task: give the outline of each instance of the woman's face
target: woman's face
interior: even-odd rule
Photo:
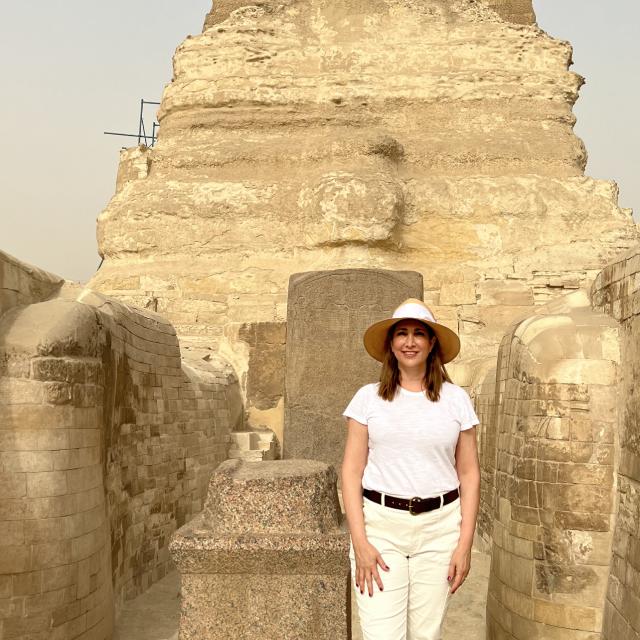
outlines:
[[[405,369],[412,368],[424,367],[428,356],[436,341],[435,336],[430,337],[429,332],[424,324],[416,320],[403,320],[394,325],[390,347],[397,360],[400,367]]]

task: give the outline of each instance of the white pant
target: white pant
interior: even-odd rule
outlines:
[[[355,585],[355,560],[352,546],[350,550],[352,577],[364,640],[440,640],[449,596],[448,569],[452,554],[459,540],[461,517],[459,499],[441,508],[414,516],[407,511],[385,507],[364,498],[365,529],[368,541],[379,550],[390,571],[378,570],[383,584],[383,592],[374,583],[374,595],[369,597],[367,587],[363,595]]]

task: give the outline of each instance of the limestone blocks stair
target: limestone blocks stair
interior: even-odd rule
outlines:
[[[228,455],[229,459],[237,459],[249,461],[275,460],[278,456],[277,440],[273,431],[266,429],[258,431],[236,431],[231,433],[229,437],[231,443]]]

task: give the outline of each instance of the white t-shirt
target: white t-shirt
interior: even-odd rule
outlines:
[[[359,389],[342,415],[368,426],[369,452],[362,482],[363,487],[403,498],[428,497],[444,493],[459,487],[459,482],[455,468],[455,450],[460,432],[480,424],[468,395],[464,389],[451,383],[444,382],[438,402],[431,402],[423,391],[413,392],[400,387],[393,401],[386,401],[378,395],[378,383],[369,384]]]

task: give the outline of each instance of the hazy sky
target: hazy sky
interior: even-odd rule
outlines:
[[[95,235],[95,220],[113,193],[120,146],[130,146],[135,140],[102,135],[104,130],[137,132],[139,99],[160,100],[164,85],[170,81],[172,51],[189,34],[198,34],[212,0],[112,0],[101,3],[76,0],[24,1],[3,5],[0,22],[0,55],[3,62],[3,90],[0,105],[0,248],[18,258],[69,279],[87,281],[99,265]],[[588,78],[575,109],[578,120],[575,131],[585,141],[590,157],[587,173],[598,178],[615,179],[621,188],[620,206],[640,208],[640,135],[637,117],[640,83],[638,69],[640,45],[635,33],[640,20],[640,4],[635,0],[534,0],[539,25],[555,37],[570,40],[574,46],[574,70]]]

